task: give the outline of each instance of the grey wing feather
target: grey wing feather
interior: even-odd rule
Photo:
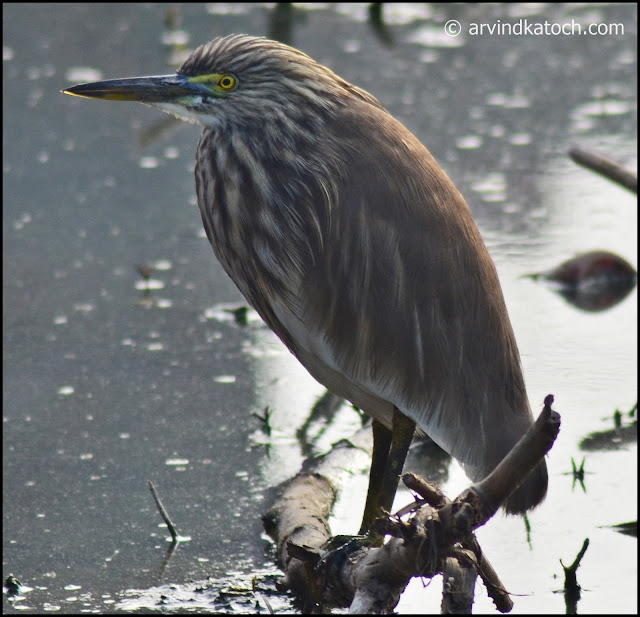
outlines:
[[[389,427],[393,404],[410,417],[440,445],[462,463],[474,480],[488,473],[532,423],[514,336],[509,322],[496,270],[462,196],[423,146],[406,129],[381,110],[368,109],[365,117],[355,109],[348,110],[331,133],[342,136],[339,155],[342,188],[330,213],[319,214],[318,219],[324,221],[323,249],[300,286],[297,307],[276,303],[273,311],[294,343],[292,349],[309,371],[330,389],[347,398]],[[364,151],[349,148],[349,143],[360,143],[357,126],[378,140]],[[386,115],[384,122],[375,122],[377,113]]]

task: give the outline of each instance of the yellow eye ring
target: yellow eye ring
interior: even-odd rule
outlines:
[[[237,82],[236,78],[231,75],[222,75],[219,81],[219,85],[222,89],[227,91],[232,90],[236,86]]]

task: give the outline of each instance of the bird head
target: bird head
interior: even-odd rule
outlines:
[[[285,124],[325,113],[346,102],[350,96],[356,96],[380,107],[374,97],[347,82],[299,50],[275,41],[246,35],[231,35],[216,39],[196,49],[174,75],[117,79],[78,85],[65,89],[64,93],[79,97],[117,101],[135,101],[160,109],[183,120],[213,128],[227,123],[262,124],[272,121]]]

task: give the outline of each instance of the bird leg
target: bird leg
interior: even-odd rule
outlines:
[[[374,520],[379,516],[381,508],[388,512],[391,510],[400,477],[409,447],[413,438],[416,423],[394,407],[391,431],[374,419],[372,424],[373,434],[373,446],[372,459],[366,503],[361,527],[359,534],[364,534],[368,533]]]
[[[373,442],[372,459],[369,476],[369,481],[366,502],[361,526],[359,534],[363,535],[367,533],[378,514],[378,508],[385,470],[387,465],[392,438],[392,432],[383,425],[374,419],[372,422]]]

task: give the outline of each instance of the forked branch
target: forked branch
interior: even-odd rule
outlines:
[[[440,490],[415,474],[403,474],[403,482],[421,498],[390,517],[377,519],[374,530],[392,537],[382,547],[371,546],[365,538],[334,539],[328,543],[330,532],[327,521],[336,492],[321,475],[306,471],[287,483],[280,497],[264,517],[265,527],[276,543],[280,565],[285,572],[284,584],[302,599],[304,611],[318,612],[331,605],[349,606],[352,613],[380,613],[392,611],[409,581],[413,576],[432,577],[454,566],[463,568],[463,578],[473,579],[479,573],[498,611],[510,612],[513,603],[472,532],[487,522],[551,447],[559,431],[560,417],[551,407],[553,395],[545,398],[545,406],[536,422],[496,469],[481,482],[468,488],[452,502]],[[443,610],[451,610],[452,600],[466,597],[455,592],[461,579],[451,580],[447,573]],[[468,579],[465,586],[470,611],[473,587]]]

